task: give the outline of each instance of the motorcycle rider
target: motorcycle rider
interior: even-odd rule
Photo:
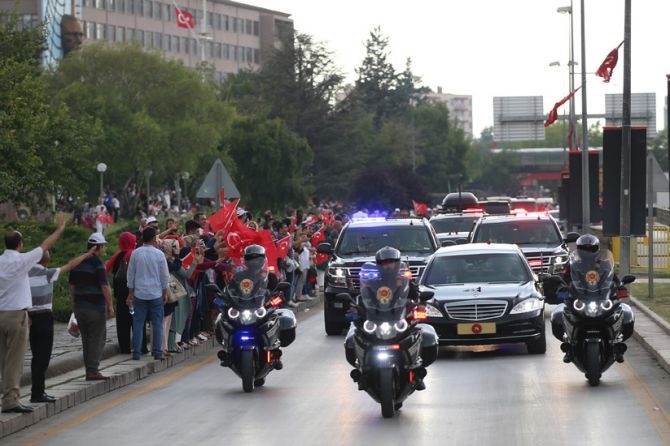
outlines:
[[[561,350],[565,352],[563,360],[566,364],[572,361],[572,353],[571,346],[564,341],[563,313],[565,308],[565,303],[560,303],[551,314],[552,333],[558,340],[562,341]],[[597,236],[590,234],[584,234],[577,239],[576,244],[577,250],[587,255],[593,255],[600,251],[600,243]],[[634,314],[630,306],[624,303],[620,303],[624,316],[622,331],[623,341],[627,339],[633,334]],[[572,281],[571,274],[570,261],[565,266],[562,276],[565,283],[568,284]],[[620,347],[615,349],[615,360],[620,363],[624,361],[623,356],[625,349]],[[596,258],[596,266],[605,261],[610,261],[604,256]],[[613,279],[614,285],[617,289],[621,282],[615,273]],[[563,287],[558,290],[559,293],[568,291]],[[618,342],[615,347],[620,344]]]
[[[256,244],[247,246],[244,250],[243,260],[245,268],[238,272],[233,276],[232,280],[239,283],[245,279],[250,279],[255,283],[266,280],[267,282],[266,294],[268,294],[277,287],[279,282],[277,276],[266,269],[266,251],[264,247]],[[274,367],[277,371],[283,368],[283,364],[281,359],[282,351],[278,348],[273,351]],[[229,366],[229,357],[228,353],[225,349],[218,352],[218,356],[221,361],[222,366]],[[220,305],[222,313],[224,312],[223,305]],[[219,342],[221,341],[220,335],[217,335]]]
[[[395,279],[397,277],[402,265],[401,258],[401,254],[399,250],[389,246],[385,246],[378,250],[375,256],[375,262],[379,267],[383,278]],[[345,341],[345,354],[348,362],[354,367],[356,355],[354,349],[354,342],[353,337],[357,328],[362,330],[362,324],[365,320],[365,308],[361,303],[360,295],[356,297],[357,305],[352,304],[347,314],[347,319],[354,322],[354,326],[351,327],[347,334]],[[416,374],[415,383],[416,390],[425,390],[425,384],[422,377],[426,375],[425,367],[434,361],[437,356],[437,347],[435,346],[433,351],[428,352],[429,347],[422,349],[422,358],[425,354],[423,365],[417,368],[421,371]],[[419,291],[418,287],[414,281],[410,280],[407,306],[409,312],[419,301]],[[422,330],[427,337],[426,331],[430,332],[433,327],[425,328],[423,323],[419,325]],[[436,339],[436,336],[433,328],[432,333]]]

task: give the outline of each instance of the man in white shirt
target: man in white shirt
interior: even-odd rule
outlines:
[[[40,246],[26,253],[22,253],[24,247],[23,236],[19,231],[11,230],[6,232],[4,236],[6,249],[0,257],[0,362],[2,369],[2,412],[28,413],[34,411],[32,407],[21,404],[19,400],[19,385],[22,372],[29,326],[27,310],[32,306],[32,300],[28,275],[29,270],[42,259],[43,253],[51,247],[61,235],[66,223],[66,214],[58,213],[56,217],[57,228],[51,235],[44,240]]]

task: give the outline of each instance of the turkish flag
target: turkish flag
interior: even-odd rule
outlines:
[[[175,7],[176,16],[176,20],[179,27],[186,28],[191,28],[191,29],[195,27],[195,21],[193,15],[187,11],[183,10],[179,8]]]
[[[214,232],[221,230],[225,232],[230,228],[236,208],[239,202],[239,198],[229,203],[223,202],[222,208],[217,211],[208,218],[208,221],[211,227]]]
[[[246,247],[257,242],[259,232],[257,232],[249,228],[245,225],[237,218],[231,218],[230,221],[229,229],[225,230],[226,244],[229,249],[227,256],[233,258],[240,258],[243,256],[243,252]]]
[[[618,61],[618,50],[624,42],[621,42],[618,46],[609,53],[596,72],[596,76],[602,77],[604,79],[603,82],[608,83],[612,75],[614,69]]]
[[[256,232],[257,235],[255,243],[259,244],[265,248],[268,268],[270,272],[277,274],[277,260],[279,257],[277,250],[273,237],[269,230],[263,230]]]
[[[419,216],[423,215],[427,215],[428,211],[428,208],[426,204],[417,202],[413,200],[412,201],[413,205],[415,214]]]
[[[322,225],[319,230],[314,233],[311,238],[310,241],[313,247],[318,247],[318,244],[326,241],[325,230],[326,225]],[[326,254],[320,253],[316,253],[315,262],[318,266],[328,262],[330,256]]]
[[[194,254],[192,249],[185,257],[181,259],[182,265],[183,268],[187,269],[190,267],[194,260]]]
[[[545,120],[544,126],[545,128],[554,123],[558,118],[558,108],[570,99],[581,87],[581,86],[571,92],[565,97],[561,100],[555,104],[551,111],[550,111],[546,121]]]
[[[288,254],[289,249],[291,244],[291,235],[287,235],[287,236],[281,239],[276,242],[277,249],[276,254],[277,252],[277,258],[285,258]]]

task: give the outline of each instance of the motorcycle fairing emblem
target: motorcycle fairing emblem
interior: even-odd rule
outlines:
[[[240,288],[242,292],[245,296],[248,296],[251,292],[253,288],[253,281],[249,279],[245,279],[240,282]]]
[[[378,301],[382,304],[388,304],[393,294],[392,290],[388,287],[380,287],[377,292],[377,297]]]
[[[598,282],[599,276],[597,272],[593,270],[586,272],[585,279],[590,286],[596,286]]]

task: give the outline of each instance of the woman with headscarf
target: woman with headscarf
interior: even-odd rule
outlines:
[[[127,354],[131,354],[131,338],[132,316],[126,303],[128,292],[126,276],[128,263],[131,255],[136,245],[136,236],[129,232],[122,232],[119,238],[118,245],[119,249],[105,264],[107,272],[111,272],[113,276],[113,294],[116,301],[116,327],[120,353]]]

